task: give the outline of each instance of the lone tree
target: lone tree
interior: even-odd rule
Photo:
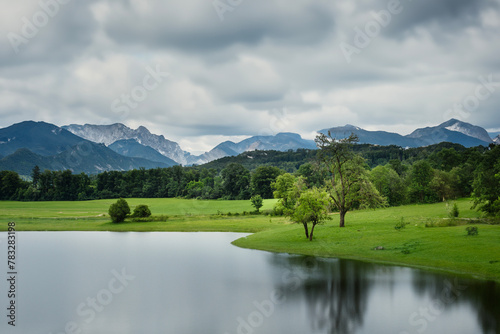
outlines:
[[[128,204],[125,200],[120,198],[121,199],[118,199],[116,203],[114,203],[109,207],[109,211],[108,212],[113,222],[116,223],[123,222],[128,214],[130,214],[130,208]]]
[[[352,133],[349,137],[338,140],[332,137],[329,131],[328,136],[324,134],[320,134],[316,137],[315,141],[319,149],[318,156],[319,162],[326,167],[329,173],[329,181],[327,181],[328,192],[334,206],[338,209],[340,217],[340,227],[345,227],[345,216],[348,211],[356,207],[378,207],[387,205],[386,200],[380,194],[369,180],[368,175],[368,171],[364,168],[365,162],[363,158],[352,151],[352,145],[359,141],[358,137]]]
[[[328,219],[328,208],[329,204],[328,195],[325,191],[322,191],[317,188],[313,188],[302,192],[296,203],[294,211],[290,218],[297,223],[302,223],[305,229],[306,239],[307,237],[311,242],[313,238],[314,229],[317,224],[322,223]],[[312,223],[310,234],[308,231],[308,223]]]
[[[252,207],[253,205],[258,213],[260,209],[263,205],[263,197],[262,199],[261,195],[255,195],[251,197],[251,200]]]
[[[275,210],[283,212],[284,215],[288,217],[293,221],[297,223],[302,223],[305,231],[306,238],[310,239],[308,224],[311,220],[312,216],[307,216],[307,210],[315,210],[316,206],[312,204],[311,195],[303,195],[307,190],[306,182],[303,176],[296,177],[289,173],[285,173],[277,178],[276,182],[272,185],[275,190],[274,195],[275,198],[279,199],[275,206]],[[302,202],[298,201],[302,198]],[[313,221],[313,227],[315,224]]]

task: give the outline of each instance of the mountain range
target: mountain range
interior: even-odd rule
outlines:
[[[152,134],[147,128],[141,126],[135,130],[119,123],[109,125],[73,124],[61,127],[43,122],[26,121],[0,129],[0,170],[13,170],[23,175],[28,175],[36,164],[42,169],[58,170],[69,169],[76,173],[82,172],[94,174],[104,171],[144,168],[169,167],[177,164],[188,165],[200,165],[227,156],[234,156],[247,151],[260,150],[272,150],[283,151],[301,149],[316,149],[315,141],[304,139],[298,134],[287,132],[266,136],[254,136],[237,143],[230,141],[221,143],[202,155],[194,155],[181,149],[178,143],[166,139],[163,135]],[[492,143],[500,144],[500,134],[493,140],[483,127],[452,119],[439,125],[432,127],[420,128],[405,136],[395,133],[380,131],[370,131],[351,125],[323,129],[317,132],[330,134],[334,138],[339,139],[349,136],[352,132],[359,137],[359,142],[377,145],[396,145],[404,148],[426,146],[446,141],[460,144],[466,147],[486,146]]]
[[[352,133],[356,134],[359,139],[359,143],[365,143],[384,146],[389,145],[395,145],[403,147],[417,147],[426,146],[443,142],[450,142],[460,144],[466,147],[482,146],[486,146],[494,142],[488,133],[484,128],[454,119],[451,119],[435,127],[420,128],[405,136],[395,133],[380,131],[368,131],[355,126],[349,125],[320,130],[319,132],[327,134],[328,132],[333,137],[338,139],[346,137]]]
[[[42,122],[25,121],[0,130],[0,170],[13,170],[22,175],[30,175],[34,166],[38,165],[41,169],[56,170],[70,169],[75,173],[85,173],[94,174],[105,171],[138,169],[142,167],[146,168],[167,167],[175,165],[152,161],[138,157],[128,157],[117,153],[103,144],[96,143],[79,137],[64,129],[48,123]]]

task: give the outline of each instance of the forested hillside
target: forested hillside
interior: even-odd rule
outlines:
[[[48,200],[82,200],[125,197],[164,198],[176,197],[210,199],[248,199],[253,195],[260,195],[264,198],[272,197],[272,184],[283,172],[303,176],[309,186],[322,186],[329,173],[320,168],[316,162],[317,150],[302,150],[283,152],[273,151],[260,151],[246,152],[235,157],[227,157],[201,166],[189,167],[174,166],[169,168],[141,169],[124,172],[112,171],[96,175],[74,174],[70,171],[43,171],[36,167],[31,173],[32,181],[23,181],[16,172],[0,171],[0,199],[29,201]],[[380,193],[386,198],[389,205],[399,205],[409,203],[427,203],[474,195],[491,208],[496,205],[495,195],[500,187],[500,146],[466,148],[458,144],[442,143],[422,148],[403,149],[396,146],[355,145],[351,148],[364,158],[370,179]]]

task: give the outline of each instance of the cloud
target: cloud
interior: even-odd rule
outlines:
[[[194,52],[208,52],[228,47],[235,44],[255,45],[267,38],[277,42],[308,44],[323,37],[325,31],[329,30],[334,24],[332,16],[328,15],[328,2],[324,0],[314,3],[307,0],[296,0],[292,6],[288,1],[282,0],[267,1],[261,0],[244,2],[231,12],[227,13],[224,22],[220,20],[212,1],[198,0],[176,0],[165,2],[146,2],[138,0],[134,1],[110,1],[103,21],[106,33],[118,43],[139,45],[148,48],[174,48]]]
[[[483,127],[500,128],[500,83],[500,44],[496,43],[500,30],[500,0],[400,1],[401,11],[371,36],[368,44],[352,54],[350,64],[339,46],[343,43],[354,45],[358,27],[364,34],[367,23],[374,21],[374,13],[387,9],[390,2],[305,0],[262,0],[233,2],[232,10],[224,13],[222,21],[212,1],[198,0],[147,1],[135,0],[93,0],[89,1],[33,0],[18,2],[0,0],[0,127],[29,119],[41,120],[61,125],[72,123],[106,124],[120,122],[133,127],[144,125],[154,132],[184,144],[194,151],[201,151],[219,140],[290,131],[310,137],[316,130],[348,123],[371,129],[407,130],[415,127],[439,124],[455,104],[462,103],[477,89],[479,77],[493,76],[493,92],[470,112],[453,116]],[[14,33],[22,36],[27,24],[43,18],[43,12],[49,19],[16,51],[9,37]],[[154,71],[162,72],[157,81],[151,76]]]

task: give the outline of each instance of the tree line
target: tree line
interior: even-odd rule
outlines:
[[[307,189],[324,187],[335,171],[321,163],[321,155],[325,150],[314,151],[303,150],[284,152],[248,152],[233,158],[225,158],[207,166],[190,167],[174,166],[169,168],[141,169],[123,172],[119,171],[104,172],[97,175],[73,174],[70,170],[60,171],[42,171],[37,166],[33,169],[30,180],[22,179],[17,173],[10,171],[0,171],[0,200],[41,201],[64,200],[84,200],[127,197],[148,198],[169,198],[176,197],[206,199],[249,199],[255,195],[272,199],[276,190],[273,186],[279,176],[288,173],[295,177],[301,177]],[[430,203],[462,197],[472,196],[480,209],[493,214],[500,214],[500,146],[465,148],[459,145],[446,143],[423,148],[406,150],[393,146],[384,147],[369,145],[350,145],[349,154],[354,154],[355,165],[364,170],[365,191],[370,183],[390,206],[414,203]],[[258,154],[268,161],[263,165],[250,167],[241,162],[259,160],[245,157]],[[294,157],[294,168],[283,169],[278,167],[285,156]],[[278,166],[272,164],[273,159]]]

